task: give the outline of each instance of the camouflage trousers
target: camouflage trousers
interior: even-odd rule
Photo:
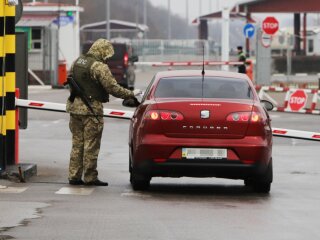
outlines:
[[[99,124],[97,119],[93,116],[70,114],[70,121],[69,125],[72,135],[72,150],[70,155],[69,174],[69,180],[80,180],[84,175],[84,182],[91,182],[97,179],[98,174],[97,167],[97,160],[100,148],[103,128],[103,117],[99,117]]]

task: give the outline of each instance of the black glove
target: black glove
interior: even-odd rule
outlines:
[[[126,107],[137,107],[141,104],[140,103],[137,99],[136,97],[131,97],[127,99],[125,99],[123,100],[122,105]]]

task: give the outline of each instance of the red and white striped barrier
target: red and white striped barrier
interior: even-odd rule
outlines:
[[[20,108],[26,108],[38,110],[43,110],[59,112],[66,112],[66,104],[56,103],[37,101],[20,99],[16,99],[16,106]],[[103,109],[104,113],[104,117],[114,118],[131,119],[133,115],[133,111],[128,111],[109,109]]]
[[[203,64],[206,66],[215,66],[232,65],[236,66],[241,65],[243,65],[243,62],[231,61],[203,61],[205,62],[199,61],[172,61],[170,62],[136,62],[135,65],[145,66],[160,67],[180,66],[202,66]]]
[[[273,128],[272,131],[273,135],[279,137],[292,138],[299,139],[316,141],[320,141],[320,132],[314,132],[302,131],[287,129]]]
[[[310,114],[315,114],[320,115],[320,109],[315,109],[320,99],[320,90],[314,89],[300,89],[277,87],[271,87],[265,86],[260,88],[259,95],[260,99],[266,99],[272,102],[275,106],[273,111],[286,112],[292,112]],[[283,106],[277,108],[278,102],[271,97],[267,92],[285,92],[286,94]],[[309,108],[306,107],[308,100],[308,95],[312,95],[312,99],[311,104]]]
[[[66,112],[66,104],[46,102],[29,100],[19,99],[16,98],[16,106],[20,108],[26,108],[38,110],[43,110],[59,112]],[[272,131],[273,135],[279,137],[291,138],[302,139],[307,140],[320,141],[320,133],[314,132],[301,131],[288,129],[273,128]],[[133,111],[128,111],[109,109],[104,109],[104,117],[112,118],[131,119],[133,115]]]

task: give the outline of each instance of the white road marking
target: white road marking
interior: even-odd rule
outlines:
[[[95,188],[86,188],[70,187],[64,187],[60,188],[57,192],[54,193],[57,194],[74,195],[89,195],[93,192]]]
[[[12,187],[2,186],[1,184],[0,189],[0,193],[21,193],[27,190],[29,188],[25,187]]]
[[[124,197],[135,197],[146,198],[150,198],[153,196],[144,193],[142,192],[135,192],[131,190],[127,189],[126,188],[125,192],[121,193],[121,196]]]

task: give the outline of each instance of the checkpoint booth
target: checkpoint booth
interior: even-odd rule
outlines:
[[[66,77],[66,71],[71,65],[73,60],[80,54],[79,13],[83,11],[81,7],[72,5],[53,3],[30,2],[24,4],[23,14],[20,20],[16,25],[16,32],[26,32],[28,35],[28,53],[29,69],[31,83],[35,83],[35,79],[40,83],[56,86],[62,85]]]

